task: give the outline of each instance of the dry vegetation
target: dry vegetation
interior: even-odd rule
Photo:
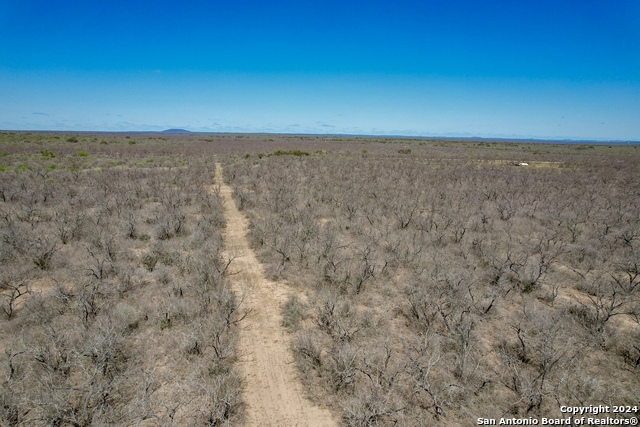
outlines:
[[[225,276],[226,261],[221,256],[224,221],[222,202],[212,187],[213,163],[192,156],[187,159],[159,158],[160,167],[133,152],[118,154],[128,142],[96,157],[90,147],[72,147],[77,142],[32,144],[26,142],[3,145],[7,153],[0,178],[0,303],[2,307],[0,363],[0,425],[80,426],[110,425],[220,425],[235,417],[239,410],[241,382],[234,366],[238,305]]]
[[[313,397],[331,405],[345,425],[474,425],[476,417],[561,416],[558,405],[637,404],[640,390],[640,156],[636,147],[362,138],[213,135],[3,133],[0,142],[0,425],[242,425],[242,381],[234,364],[242,307],[230,288],[223,250],[224,218],[221,198],[212,184],[215,161],[223,161],[226,181],[234,187],[236,203],[250,219],[252,245],[272,279],[288,281],[297,291],[282,308],[283,322],[292,335],[293,350],[301,378]],[[513,167],[513,161],[528,161],[531,167]]]
[[[640,189],[638,155],[621,160],[613,156],[557,157],[556,162],[517,167],[506,161],[472,161],[422,156],[418,148],[403,148],[396,154],[249,157],[226,167],[226,178],[235,188],[237,202],[251,219],[251,238],[256,251],[274,279],[285,279],[307,297],[293,295],[283,310],[284,323],[295,336],[293,350],[304,382],[340,412],[344,425],[474,425],[477,417],[562,417],[560,405],[616,404],[637,405],[640,394]]]

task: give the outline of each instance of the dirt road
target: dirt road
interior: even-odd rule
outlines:
[[[251,309],[251,313],[242,323],[239,348],[240,362],[239,366],[245,380],[244,399],[247,405],[246,411],[247,415],[245,426],[337,426],[328,410],[314,406],[304,395],[301,384],[297,378],[289,346],[289,338],[281,323],[280,307],[288,295],[289,290],[285,284],[268,281],[264,276],[262,268],[247,241],[248,222],[244,215],[238,210],[232,196],[233,190],[222,181],[222,165],[216,164],[216,184],[220,186],[225,205],[226,228],[225,245],[227,255],[236,256],[230,267],[231,271],[239,273],[230,276],[235,295],[246,295],[244,303],[246,308]]]

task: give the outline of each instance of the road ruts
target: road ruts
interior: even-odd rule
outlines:
[[[281,315],[280,308],[288,293],[287,285],[266,280],[261,266],[247,241],[248,221],[238,209],[233,198],[233,190],[222,180],[222,166],[216,163],[216,174],[215,183],[220,186],[220,192],[223,199],[226,219],[225,248],[227,256],[236,256],[230,266],[230,270],[237,273],[230,276],[233,290],[238,296],[245,295],[244,306],[252,311],[242,322],[238,352],[240,357],[239,367],[244,377],[244,388],[243,397],[246,404],[246,419],[243,425],[250,426],[317,426],[328,427],[337,425],[328,410],[313,405],[304,395],[301,384],[297,377],[289,348],[289,338],[281,323]]]

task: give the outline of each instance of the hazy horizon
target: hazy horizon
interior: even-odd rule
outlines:
[[[158,131],[180,127],[194,132],[328,134],[423,137],[466,137],[520,139],[612,141],[640,141],[640,55],[640,3],[631,0],[608,3],[588,1],[575,5],[547,1],[514,3],[503,1],[479,3],[467,1],[447,2],[307,2],[281,1],[271,4],[248,1],[226,3],[190,0],[175,6],[154,2],[93,4],[68,1],[56,3],[28,0],[0,4],[0,129],[35,131]]]

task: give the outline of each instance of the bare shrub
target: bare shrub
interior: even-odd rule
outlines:
[[[26,281],[9,277],[2,277],[0,280],[0,293],[2,309],[8,320],[12,318],[18,305],[30,292]]]

